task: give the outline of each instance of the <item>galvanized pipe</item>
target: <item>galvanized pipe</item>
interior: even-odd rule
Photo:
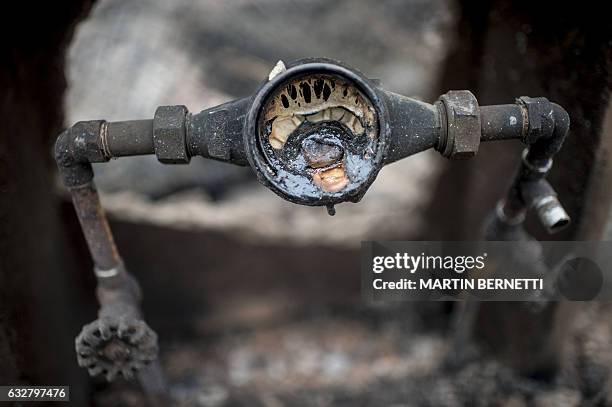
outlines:
[[[97,295],[100,306],[97,320],[84,326],[82,331],[76,339],[77,359],[80,365],[87,368],[92,375],[102,374],[110,381],[119,373],[128,378],[137,373],[138,379],[149,400],[149,405],[162,406],[171,404],[161,369],[157,360],[157,335],[143,322],[139,304],[141,298],[139,284],[124,268],[94,183],[91,162],[103,162],[118,156],[148,154],[153,152],[152,120],[107,123],[103,121],[81,122],[61,134],[56,143],[56,160],[64,182],[71,192],[72,200],[92,258],[97,279]]]
[[[481,122],[481,141],[493,141],[511,139],[522,139],[526,125],[526,119],[523,110],[519,105],[513,104],[505,104],[501,105],[480,106]]]
[[[152,119],[108,123],[104,121],[79,122],[61,134],[56,143],[56,160],[65,185],[70,189],[74,205],[92,256],[98,281],[99,319],[85,326],[77,341],[79,363],[96,373],[106,374],[109,381],[118,371],[128,378],[139,363],[127,364],[124,358],[132,352],[140,352],[152,363],[137,374],[151,402],[168,405],[165,386],[159,364],[153,358],[157,351],[157,335],[141,320],[139,284],[124,269],[94,184],[91,163],[108,161],[112,158],[138,155],[155,154],[160,162],[168,164],[187,164],[194,155],[241,165],[251,165],[262,183],[287,200],[306,205],[327,205],[331,214],[335,203],[360,200],[383,166],[433,147],[449,159],[467,159],[477,154],[480,142],[519,139],[527,145],[518,173],[506,197],[498,206],[488,229],[487,238],[498,240],[528,240],[522,225],[527,210],[533,208],[549,231],[554,232],[570,221],[545,178],[552,164],[552,157],[560,149],[569,127],[569,116],[561,107],[541,98],[520,97],[515,104],[481,106],[470,91],[448,91],[433,105],[387,91],[358,72],[335,61],[324,59],[309,59],[286,66],[281,61],[253,97],[236,100],[191,115],[184,106],[160,106]],[[263,111],[276,112],[269,104],[279,90],[292,88],[293,81],[301,81],[307,91],[301,91],[302,103],[311,103],[311,86],[322,78],[333,83],[345,83],[342,104],[332,106],[328,100],[331,90],[320,105],[330,115],[315,124],[299,124],[309,131],[320,125],[347,132],[349,124],[331,120],[331,110],[339,107],[353,109],[362,117],[373,117],[361,131],[352,132],[356,136],[372,135],[361,139],[364,163],[365,175],[348,188],[335,190],[311,189],[314,178],[311,171],[297,183],[291,177],[295,174],[278,167],[278,157],[273,159],[266,153],[275,146],[260,137],[264,126],[273,127],[273,119],[259,120]],[[131,329],[136,336],[148,338],[141,348],[131,348],[135,343],[120,342]],[[92,363],[100,355],[106,357],[106,369]],[[306,153],[319,147],[306,142],[301,148]],[[287,95],[274,106],[289,105]],[[101,354],[95,345],[105,346]],[[337,97],[342,86],[335,86]],[[353,144],[358,137],[348,138]]]
[[[201,111],[200,113],[187,115],[187,125],[186,144],[190,156],[196,156],[229,162],[238,165],[248,165],[243,134],[245,117],[252,103],[252,98],[243,98]]]
[[[563,108],[543,98],[533,98],[523,97],[518,99],[517,104],[523,112],[523,126],[522,141],[529,146],[524,150],[517,174],[512,185],[509,189],[506,196],[500,203],[493,218],[492,223],[503,223],[517,227],[521,227],[528,209],[534,208],[541,222],[550,234],[557,232],[569,224],[570,219],[557,198],[553,188],[544,180],[553,165],[553,157],[560,149],[569,131],[569,116]],[[501,226],[490,226],[488,230],[502,230]]]
[[[70,188],[73,203],[83,232],[96,268],[100,270],[110,270],[119,266],[121,260],[116,246],[106,217],[103,209],[100,203],[99,196],[92,180],[86,184]]]
[[[139,120],[115,122],[109,122],[103,130],[101,136],[102,145],[108,158],[115,157],[143,155],[154,154],[153,135],[153,120],[148,119],[146,120]]]
[[[550,234],[562,229],[569,224],[570,220],[569,216],[561,205],[553,188],[544,178],[537,181],[524,183],[522,187],[521,193],[526,205],[534,209],[541,223]]]
[[[532,113],[529,117],[536,116],[542,123],[541,128],[542,134],[530,146],[527,160],[535,165],[544,165],[550,159],[560,150],[569,131],[570,123],[570,118],[568,112],[556,103],[548,103],[543,106],[536,112]]]
[[[389,113],[389,119],[391,130],[388,150],[384,161],[385,165],[435,147],[439,140],[442,123],[437,107],[431,104],[415,100],[392,92],[382,91]]]

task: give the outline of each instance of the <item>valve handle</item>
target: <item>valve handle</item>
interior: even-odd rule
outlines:
[[[96,320],[84,326],[75,341],[78,365],[87,369],[90,376],[104,376],[106,380],[110,382],[120,375],[127,379],[131,379],[148,364],[157,359],[159,349],[156,334],[144,321],[135,318],[123,317],[116,318],[106,317]]]

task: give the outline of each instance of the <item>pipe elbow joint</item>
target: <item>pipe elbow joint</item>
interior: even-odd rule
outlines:
[[[108,161],[108,157],[104,154],[104,150],[100,136],[106,127],[106,121],[93,121],[79,122],[62,132],[56,140],[54,150],[54,157],[65,185],[71,187],[82,185],[90,181],[93,177],[93,172],[91,166],[91,162],[103,162]]]
[[[524,134],[523,141],[530,146],[529,149],[528,159],[532,164],[539,165],[545,165],[561,148],[569,130],[570,122],[569,115],[565,109],[559,105],[551,102],[544,98],[539,98],[521,97],[516,102],[523,107],[527,119]]]
[[[556,103],[552,103],[553,114],[554,126],[552,137],[553,140],[558,140],[558,148],[556,152],[560,149],[569,131],[570,125],[570,117],[568,112],[562,107]]]

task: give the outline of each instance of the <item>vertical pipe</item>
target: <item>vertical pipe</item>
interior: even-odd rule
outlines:
[[[153,407],[164,407],[172,405],[164,375],[160,365],[159,360],[155,360],[145,367],[138,374],[138,379],[147,398],[149,405]]]
[[[97,271],[118,270],[121,265],[121,260],[105,214],[100,202],[93,180],[83,185],[70,188],[75,209]],[[157,359],[138,373],[138,379],[150,405],[155,406],[162,406],[169,405],[169,398],[162,369]],[[117,297],[114,302],[101,301],[102,313],[107,306],[116,306],[131,308],[135,318],[140,318],[140,311],[137,305],[129,301],[125,303],[117,303]],[[105,278],[97,273],[99,286],[104,282]],[[123,308],[123,314],[128,315],[125,308]],[[136,297],[128,299],[137,301]]]
[[[93,181],[91,181],[83,185],[70,188],[72,196],[73,203],[89,248],[96,269],[101,270],[110,270],[119,266],[121,260],[103,209],[101,206],[98,194]]]

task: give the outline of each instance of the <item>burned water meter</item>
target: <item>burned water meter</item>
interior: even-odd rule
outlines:
[[[244,130],[244,141],[249,161],[260,181],[282,197],[292,202],[307,205],[331,205],[346,201],[358,202],[373,181],[383,165],[389,131],[388,118],[384,102],[371,82],[356,71],[326,60],[315,60],[299,61],[291,66],[278,65],[278,73],[270,78],[256,94],[246,119]]]

